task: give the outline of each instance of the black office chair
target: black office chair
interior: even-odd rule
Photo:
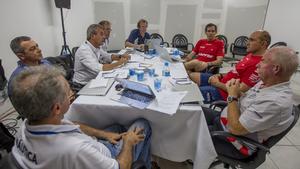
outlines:
[[[235,58],[236,55],[242,56],[245,56],[247,53],[247,47],[248,37],[246,36],[240,36],[235,39],[234,43],[231,44],[230,51],[232,54],[232,55],[233,60],[237,60]]]
[[[279,46],[287,46],[287,43],[285,42],[277,42],[270,46],[270,48],[271,48]]]
[[[262,164],[265,161],[267,152],[268,153],[270,153],[270,148],[276,144],[279,141],[294,127],[297,122],[299,118],[300,110],[300,105],[297,106],[293,106],[293,110],[294,120],[293,122],[286,130],[279,134],[271,137],[269,139],[262,143],[257,142],[246,137],[234,135],[228,132],[222,131],[215,131],[211,132],[211,136],[214,137],[232,137],[236,139],[237,140],[253,145],[257,147],[257,151],[249,157],[245,159],[240,160],[229,157],[219,154],[218,153],[217,161],[213,162],[210,166],[210,168],[211,168],[222,163],[224,163],[225,168],[229,168],[229,166],[234,169],[239,168],[248,169],[252,169],[256,168]],[[211,108],[219,108],[222,110],[226,105],[227,104],[223,101],[211,103]]]
[[[7,154],[2,157],[0,161],[0,168],[11,169],[23,169],[17,162],[15,158],[12,154],[11,152]]]
[[[222,34],[216,36],[218,39],[223,41],[224,45],[224,53],[227,54],[228,45],[228,41],[225,35],[220,35]]]
[[[75,58],[75,54],[79,47],[77,46],[75,47],[73,47],[72,49],[72,53],[73,59],[74,57]],[[74,60],[75,60],[75,59],[74,59]]]
[[[0,58],[0,106],[2,102],[3,103],[4,103],[8,97],[7,92],[7,80],[5,76],[5,72],[3,67],[2,65],[2,61]]]
[[[69,55],[63,55],[55,57],[46,57],[45,59],[51,63],[51,64],[60,68],[64,68],[62,69],[64,70],[66,74],[65,77],[67,81],[72,80],[72,79],[74,72],[73,68],[74,63],[71,57],[72,57],[70,53]]]
[[[159,34],[157,33],[153,33],[150,35],[150,39],[160,39],[161,41],[161,45],[167,45],[165,46],[169,47],[169,43],[164,41],[163,37]]]
[[[192,49],[191,50],[195,47],[194,46],[192,43],[189,43],[187,37],[182,34],[177,34],[173,37],[172,42],[172,47],[177,48],[185,53],[190,53],[189,49],[188,48],[189,44],[190,45]]]

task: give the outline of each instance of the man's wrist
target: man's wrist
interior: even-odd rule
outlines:
[[[238,97],[237,97],[233,95],[228,95],[227,99],[227,103],[230,103],[236,101],[237,102],[238,101]]]

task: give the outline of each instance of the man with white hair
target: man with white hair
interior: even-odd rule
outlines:
[[[227,101],[228,105],[221,113],[221,114],[203,107],[208,126],[211,131],[222,131],[224,130],[236,135],[243,135],[259,142],[265,141],[270,137],[278,134],[284,131],[290,126],[294,119],[292,114],[293,104],[292,98],[293,94],[291,89],[289,86],[289,82],[292,75],[297,69],[299,62],[297,54],[291,49],[287,47],[277,47],[267,50],[257,68],[257,72],[261,80],[253,87],[244,94],[240,91],[240,80],[236,79],[232,79],[225,84],[228,92],[228,96]],[[256,151],[256,147],[247,145],[232,138],[228,137],[224,139],[215,137],[213,137],[213,141],[216,151],[220,154],[238,159],[246,158]]]

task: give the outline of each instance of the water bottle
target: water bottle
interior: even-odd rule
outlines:
[[[162,71],[162,75],[166,77],[169,77],[170,75],[170,71],[169,62],[164,62],[164,66]]]

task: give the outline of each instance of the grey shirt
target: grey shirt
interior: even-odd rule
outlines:
[[[103,51],[100,46],[99,48],[95,48],[89,41],[86,41],[80,46],[75,55],[74,73],[73,80],[74,82],[85,85],[86,84],[91,80],[95,78],[102,69],[104,63],[110,63],[111,61],[111,55],[105,55],[104,51]]]
[[[290,82],[286,82],[271,86],[272,87],[261,88],[263,84],[259,82],[244,95],[240,99],[239,105],[241,114],[239,120],[243,127],[248,130],[251,134],[247,135],[247,136],[260,142],[262,142],[272,136],[280,133],[287,129],[292,123],[294,118],[292,114],[293,105],[292,96],[292,91],[289,86]],[[220,117],[227,117],[227,106],[222,113]]]

